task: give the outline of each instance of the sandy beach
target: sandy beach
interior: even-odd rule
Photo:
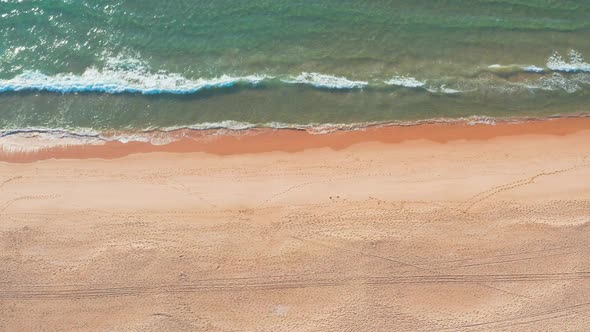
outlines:
[[[48,148],[26,153],[0,153],[0,331],[534,331],[587,331],[590,327],[590,117],[496,125],[432,124],[407,127],[390,127],[317,135],[291,130],[265,131],[248,134],[184,139],[171,144],[156,146],[145,143],[122,143]]]

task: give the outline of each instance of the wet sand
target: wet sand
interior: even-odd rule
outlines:
[[[135,143],[47,149],[27,154],[2,154],[0,174],[0,331],[420,331],[584,331],[590,329],[590,119],[583,118],[496,125],[431,125],[377,128],[315,136],[301,131],[267,131],[184,140],[163,146]]]
[[[299,152],[310,149],[325,148],[340,150],[363,142],[378,142],[391,144],[417,140],[425,140],[442,143],[458,140],[487,140],[497,137],[528,135],[566,135],[590,128],[590,117],[586,116],[556,118],[547,120],[511,121],[501,122],[497,125],[481,124],[471,124],[467,121],[443,123],[427,123],[416,125],[400,126],[396,125],[367,127],[362,130],[344,131],[336,131],[329,134],[317,134],[303,130],[292,130],[254,129],[242,131],[221,130],[179,130],[165,133],[155,132],[151,134],[157,138],[170,137],[171,144],[156,144],[135,141],[123,143],[118,141],[103,142],[90,140],[93,144],[85,144],[67,139],[43,141],[43,149],[36,149],[35,146],[41,146],[35,137],[18,139],[16,143],[22,147],[25,152],[16,152],[6,147],[15,143],[10,136],[0,139],[0,161],[17,162],[22,163],[48,159],[83,159],[90,158],[113,159],[139,153],[160,152],[172,152],[176,153],[201,152],[218,155],[229,155],[278,151],[285,152]]]

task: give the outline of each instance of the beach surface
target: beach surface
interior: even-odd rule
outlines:
[[[292,130],[252,131],[248,134],[195,137],[160,146],[137,142],[48,148],[34,150],[2,149],[0,167],[0,331],[425,331],[587,331],[590,327],[590,119],[578,118],[495,125],[431,124],[406,127],[388,127],[318,135]],[[35,137],[18,143],[31,148]]]

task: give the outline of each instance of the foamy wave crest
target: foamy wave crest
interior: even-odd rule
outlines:
[[[585,61],[581,53],[575,50],[570,50],[569,54],[569,62],[564,60],[564,59],[559,53],[555,52],[548,58],[547,63],[547,67],[554,71],[570,72],[590,72],[590,64]]]
[[[366,87],[369,83],[366,81],[353,81],[343,77],[334,76],[317,73],[313,73],[303,72],[298,76],[280,80],[285,83],[296,84],[306,84],[311,85],[315,87],[321,88],[336,89],[348,89],[361,88]]]
[[[407,76],[394,76],[393,78],[387,81],[384,81],[385,84],[404,87],[411,88],[422,88],[427,91],[434,94],[456,94],[466,92],[474,91],[474,89],[468,90],[461,90],[448,87],[446,84],[440,84],[440,85],[424,82],[418,80],[413,77]]]
[[[130,70],[126,71],[109,69],[101,70],[90,68],[80,75],[72,74],[59,74],[51,76],[35,71],[27,71],[11,79],[0,80],[0,92],[16,91],[43,91],[63,93],[88,92],[96,92],[116,94],[121,93],[160,94],[166,93],[171,94],[190,94],[206,89],[231,87],[239,83],[255,85],[270,77],[263,75],[255,75],[236,77],[224,75],[216,78],[191,80],[178,74],[161,72],[157,73],[150,73],[143,70]]]
[[[393,85],[411,88],[423,87],[426,83],[419,81],[413,77],[407,76],[394,76],[389,80],[383,82],[389,85]]]
[[[541,73],[545,72],[545,69],[534,65],[528,65],[530,66],[525,66],[521,68],[526,72]]]
[[[521,65],[508,65],[494,64],[487,67],[487,71],[488,70],[495,73],[516,73],[520,72],[539,73],[544,73],[546,69],[533,65],[529,65],[525,66]]]
[[[444,85],[438,86],[430,86],[426,88],[426,90],[432,93],[439,94],[456,94],[464,92],[469,92],[475,90],[466,91],[450,88],[443,84]]]

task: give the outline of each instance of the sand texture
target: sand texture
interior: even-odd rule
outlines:
[[[416,139],[397,142],[361,141],[334,149],[327,147],[303,148],[299,151],[216,154],[200,152],[154,152],[128,155],[112,159],[51,159],[25,163],[0,162],[0,331],[568,331],[589,331],[590,323],[590,130],[580,129],[559,135],[539,133],[439,141]]]

